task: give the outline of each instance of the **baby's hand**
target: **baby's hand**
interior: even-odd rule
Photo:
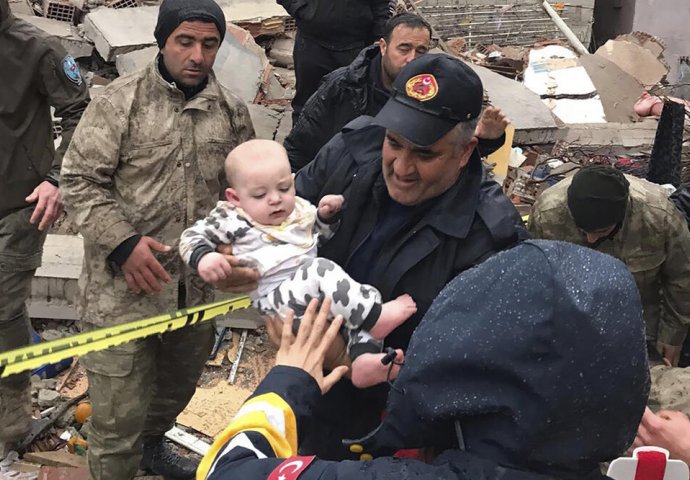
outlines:
[[[326,195],[319,201],[318,211],[319,217],[325,220],[331,218],[340,211],[343,205],[344,201],[343,195]]]
[[[226,279],[232,270],[230,264],[224,256],[217,252],[211,252],[203,256],[199,262],[197,267],[200,276],[206,283],[212,283]]]

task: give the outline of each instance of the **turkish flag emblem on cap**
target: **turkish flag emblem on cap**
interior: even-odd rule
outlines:
[[[268,478],[268,480],[294,480],[298,479],[302,472],[308,468],[315,458],[315,456],[309,456],[305,457],[292,457],[287,459],[283,462],[275,469],[271,473]]]

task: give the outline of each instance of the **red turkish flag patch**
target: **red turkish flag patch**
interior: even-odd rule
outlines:
[[[307,469],[309,465],[313,462],[316,457],[314,456],[308,456],[304,457],[292,457],[287,459],[271,472],[267,480],[294,480],[298,479],[302,472]]]

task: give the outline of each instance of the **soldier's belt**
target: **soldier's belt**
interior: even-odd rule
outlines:
[[[153,335],[172,331],[207,321],[230,312],[251,307],[251,300],[246,296],[176,311],[107,328],[94,330],[72,336],[0,353],[0,378],[36,368],[46,363],[55,363],[68,358],[102,350]]]

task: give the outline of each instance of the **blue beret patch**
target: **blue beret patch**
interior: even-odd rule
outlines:
[[[63,59],[63,69],[66,76],[69,80],[77,85],[81,85],[82,79],[79,68],[72,56],[68,55]]]

